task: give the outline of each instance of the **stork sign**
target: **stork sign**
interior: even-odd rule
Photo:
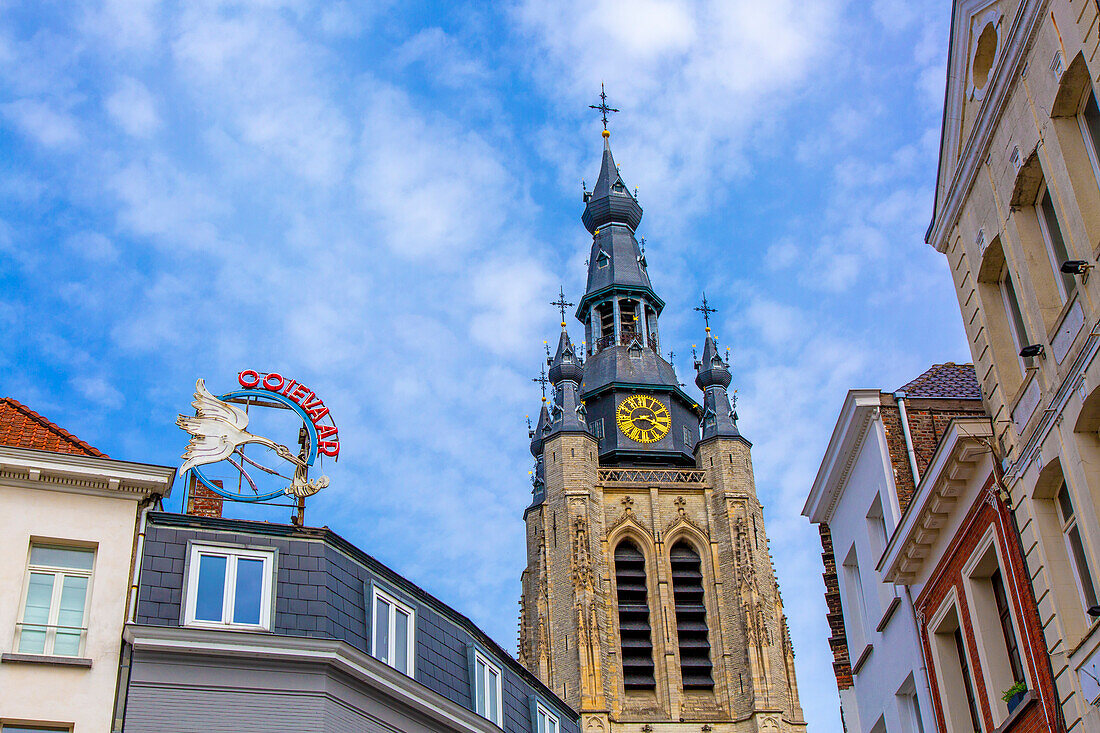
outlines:
[[[193,403],[195,416],[180,415],[175,423],[192,436],[183,455],[179,475],[191,471],[198,482],[221,496],[235,501],[258,502],[288,496],[297,500],[300,511],[305,498],[328,486],[328,477],[309,478],[309,471],[322,455],[337,459],[339,454],[338,430],[327,407],[309,388],[279,374],[245,370],[238,374],[240,389],[217,397],[208,391],[202,379],[197,380]],[[289,448],[296,440],[298,450]]]

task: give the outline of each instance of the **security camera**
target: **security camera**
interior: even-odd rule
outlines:
[[[1041,344],[1032,344],[1024,347],[1019,353],[1020,357],[1028,358],[1041,357],[1044,352],[1044,346]]]
[[[1065,274],[1078,275],[1086,275],[1093,265],[1084,260],[1067,260],[1061,264],[1060,271]]]

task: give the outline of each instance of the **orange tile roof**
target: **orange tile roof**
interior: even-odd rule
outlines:
[[[108,458],[108,456],[14,399],[0,397],[0,445],[101,458]]]

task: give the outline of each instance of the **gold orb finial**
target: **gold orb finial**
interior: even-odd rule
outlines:
[[[705,329],[706,333],[710,334],[711,329],[708,325]]]
[[[610,137],[610,131],[606,129],[602,131],[602,136],[606,139]]]

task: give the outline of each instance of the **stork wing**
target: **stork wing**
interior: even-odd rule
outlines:
[[[192,417],[179,415],[175,424],[192,435],[185,452],[181,456],[185,461],[181,466],[178,473],[181,476],[193,467],[223,460],[234,450],[235,446],[226,436],[224,422],[217,419]]]
[[[196,416],[200,418],[211,418],[225,422],[239,430],[244,430],[248,423],[248,415],[242,410],[219,399],[210,393],[205,387],[203,378],[196,381],[196,389],[192,404],[196,411]]]

